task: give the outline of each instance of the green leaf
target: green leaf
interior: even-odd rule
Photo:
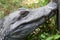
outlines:
[[[40,37],[45,38],[45,35],[43,34],[40,35],[42,36]]]
[[[45,40],[52,40],[53,38],[53,36],[49,37]]]
[[[55,34],[54,39],[56,39],[60,38],[60,35],[56,35]]]

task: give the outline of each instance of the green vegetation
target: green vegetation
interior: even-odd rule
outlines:
[[[56,16],[53,17],[47,21],[34,31],[32,32],[34,33],[29,34],[26,39],[27,40],[59,40],[60,36],[58,33],[57,28],[56,20]],[[48,0],[42,0],[44,1],[40,0],[36,1],[39,3],[33,3],[31,4],[27,1],[29,0],[0,0],[0,18],[4,17],[5,15],[9,14],[9,13],[14,11],[21,7],[30,8],[30,9],[44,6],[48,3]],[[29,3],[30,4],[24,4],[26,3],[22,1],[25,1]]]

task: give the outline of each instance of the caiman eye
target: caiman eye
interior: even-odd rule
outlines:
[[[22,17],[26,17],[24,16],[28,15],[29,11],[22,11],[21,14]]]

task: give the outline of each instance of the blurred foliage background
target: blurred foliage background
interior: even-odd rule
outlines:
[[[0,0],[0,18],[1,18],[9,14],[9,13],[14,11],[17,10],[17,9],[22,7],[31,9],[41,7],[46,5],[47,3],[48,5],[49,0]],[[26,37],[26,40],[59,40],[60,38],[60,36],[58,32],[57,28],[56,15],[54,16],[50,19],[40,26],[38,27],[40,28],[38,28]]]

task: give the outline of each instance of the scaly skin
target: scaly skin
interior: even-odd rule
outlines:
[[[57,4],[53,2],[50,2],[50,3],[43,7],[37,8],[37,9],[31,9],[30,11],[29,9],[21,8],[18,10],[8,15],[8,16],[5,17],[4,19],[3,26],[5,28],[3,30],[2,33],[1,33],[3,37],[5,36],[4,40],[20,40],[20,39],[23,39],[25,36],[27,36],[29,33],[31,33],[33,30],[36,29],[36,28],[47,20],[45,19],[45,16],[48,16],[49,15],[49,16],[52,16],[50,14],[53,14],[53,13],[51,13],[52,12],[52,10],[56,10],[57,9]],[[26,16],[23,17],[21,17],[22,15],[21,15],[22,13],[28,13],[28,14],[26,14]],[[9,35],[10,39],[8,38]],[[21,17],[21,18],[20,17]],[[49,18],[49,17],[48,17]]]

